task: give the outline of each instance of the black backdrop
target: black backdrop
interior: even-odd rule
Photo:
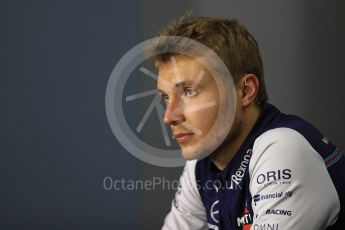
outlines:
[[[142,191],[107,191],[102,184],[105,177],[139,180],[150,179],[157,176],[172,180],[178,179],[181,168],[163,168],[146,164],[131,156],[114,137],[108,125],[104,105],[105,88],[112,69],[125,52],[141,41],[150,38],[163,26],[186,11],[192,9],[196,14],[237,18],[245,24],[258,40],[261,49],[265,67],[266,81],[271,100],[285,112],[298,114],[312,122],[344,150],[345,109],[343,101],[345,97],[343,88],[345,76],[341,68],[345,66],[344,2],[338,1],[256,1],[171,1],[135,0],[121,1],[22,1],[2,0],[0,4],[1,29],[0,126],[0,229],[159,229],[169,208],[174,191],[161,189]]]

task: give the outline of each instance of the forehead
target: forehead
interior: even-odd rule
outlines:
[[[201,60],[197,58],[192,58],[187,56],[181,55],[177,56],[173,57],[167,62],[162,64],[158,67],[158,77],[157,86],[159,89],[163,89],[169,86],[174,86],[180,83],[185,83],[192,82],[199,78],[200,83],[212,82],[212,77],[206,67],[202,64]]]

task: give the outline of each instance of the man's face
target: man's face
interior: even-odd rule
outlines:
[[[199,159],[205,157],[209,152],[217,148],[229,131],[220,122],[217,126],[217,117],[219,110],[220,103],[219,96],[224,94],[219,92],[217,85],[209,71],[196,59],[181,55],[171,58],[170,62],[162,64],[157,71],[159,76],[157,86],[166,105],[164,117],[164,122],[171,126],[174,139],[178,142],[181,148],[184,159]]]

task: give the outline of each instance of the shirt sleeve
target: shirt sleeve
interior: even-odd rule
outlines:
[[[266,132],[259,137],[255,142],[253,148],[253,154],[249,167],[250,183],[249,187],[252,196],[253,222],[251,229],[260,229],[299,230],[306,229],[311,230],[324,229],[335,223],[340,209],[339,197],[322,158],[304,137],[296,131],[288,128],[277,128]]]
[[[167,216],[166,216],[162,230],[174,230],[178,229],[189,230],[208,229],[207,226],[206,214],[205,209],[201,200],[196,181],[195,176],[195,166],[197,161],[195,160],[193,161],[187,161],[183,172],[180,178],[180,184],[177,192],[176,192],[174,200],[172,201],[171,210]]]

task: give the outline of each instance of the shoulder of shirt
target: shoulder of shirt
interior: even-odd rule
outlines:
[[[316,229],[325,229],[325,227],[335,223],[340,209],[340,204],[339,197],[322,157],[313,147],[314,137],[310,139],[294,129],[285,127],[278,127],[267,131],[262,134],[255,140],[252,151],[252,156],[249,165],[249,172],[250,180],[249,185],[250,191],[253,196],[258,196],[261,194],[272,194],[277,191],[289,191],[293,195],[287,199],[282,199],[277,202],[272,200],[262,201],[253,207],[253,213],[260,213],[260,210],[272,210],[281,207],[296,213],[293,218],[298,218],[303,215],[303,219],[292,219],[288,222],[284,218],[279,220],[289,229],[293,227],[297,229],[308,229],[309,225],[320,226]],[[276,176],[278,171],[282,173],[286,172],[287,178],[286,183],[279,183],[284,181]],[[265,220],[265,216],[259,216],[255,221],[256,224]],[[270,176],[272,183],[264,183]],[[296,224],[291,224],[295,220]],[[261,178],[259,183],[258,177]]]
[[[263,154],[266,154],[267,150],[273,145],[277,145],[281,146],[280,151],[275,153],[268,152],[268,154],[279,154],[281,160],[283,161],[287,158],[291,158],[295,154],[303,154],[310,151],[305,150],[311,150],[313,157],[317,157],[320,162],[323,162],[323,159],[316,151],[311,145],[309,141],[303,135],[297,131],[291,128],[283,127],[279,127],[277,128],[271,129],[265,132],[258,137],[256,139],[253,146],[252,153],[251,161],[249,167],[249,172],[252,172],[253,168],[255,168],[257,162],[259,161]],[[296,157],[296,162],[298,159]]]

